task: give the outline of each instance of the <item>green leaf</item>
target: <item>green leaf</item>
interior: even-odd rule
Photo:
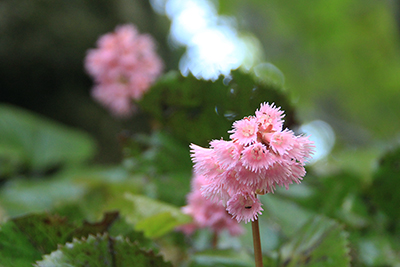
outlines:
[[[180,223],[176,217],[175,217],[169,212],[162,212],[155,215],[149,217],[138,222],[135,226],[136,229],[144,231],[145,235],[151,237],[158,237],[163,235],[170,231],[172,229],[181,224]]]
[[[36,260],[40,259],[41,255],[49,253],[57,248],[58,244],[63,244],[69,241],[72,241],[73,237],[79,237],[86,236],[90,234],[102,233],[106,231],[110,226],[118,217],[118,213],[113,212],[104,214],[104,218],[101,222],[95,223],[84,222],[83,225],[72,223],[66,219],[57,215],[43,214],[35,214],[18,217],[8,221],[1,226],[0,235],[0,266],[27,266],[28,263],[32,263]]]
[[[131,204],[125,200],[122,193],[127,191],[134,193],[141,191],[144,183],[144,178],[140,176],[133,176],[121,167],[112,167],[102,168],[98,167],[86,168],[79,168],[69,168],[50,177],[39,179],[13,179],[6,182],[0,190],[0,204],[8,216],[16,216],[32,212],[37,212],[50,211],[66,205],[72,205],[77,204],[78,208],[84,215],[81,219],[86,218],[94,220],[102,216],[103,213],[108,210],[120,209],[125,210],[121,205],[113,206],[119,202],[123,203],[130,208]],[[68,213],[64,214],[69,216],[77,214],[76,209]]]
[[[94,155],[94,141],[85,133],[72,129],[49,120],[37,115],[32,114],[24,110],[11,106],[2,104],[0,107],[0,162],[2,162],[0,169],[0,175],[11,175],[19,169],[23,168],[33,172],[45,171],[61,164],[78,163],[86,160],[90,158]]]
[[[30,241],[24,233],[20,231],[15,224],[11,221],[1,225],[0,232],[0,266],[5,267],[11,266],[20,267],[30,266],[35,260],[40,259],[42,254]]]
[[[316,216],[304,224],[304,225],[293,237],[290,241],[281,247],[279,261],[281,266],[291,267],[294,266],[305,266],[309,267],[313,266],[318,267],[324,266],[328,267],[330,266],[334,267],[339,266],[343,267],[350,266],[350,260],[348,244],[347,233],[343,230],[341,225],[332,220],[320,216]]]
[[[152,250],[156,252],[159,250],[159,246],[157,245],[151,240],[145,237],[143,232],[137,231],[132,227],[132,225],[126,222],[126,218],[121,216],[121,217],[116,220],[111,226],[108,230],[108,233],[112,236],[119,236],[119,235],[123,236],[128,239],[132,242],[139,245],[142,248],[148,250]]]
[[[356,255],[357,257],[355,260],[359,261],[363,264],[370,266],[399,266],[400,261],[400,257],[399,252],[400,248],[397,238],[389,235],[389,234],[370,231],[364,236],[356,239],[352,242],[355,244]]]
[[[177,226],[190,222],[191,217],[181,212],[180,208],[143,196],[125,193],[125,198],[133,204],[132,214],[127,216],[127,221],[131,223],[135,224],[135,229],[144,232],[145,236],[155,238],[153,237],[158,237],[172,230]]]
[[[294,123],[293,109],[282,90],[272,85],[268,85],[256,79],[254,75],[236,70],[231,72],[231,77],[225,79],[221,76],[216,82],[195,79],[190,73],[186,78],[175,72],[170,72],[160,79],[142,99],[139,103],[142,109],[150,114],[168,131],[179,139],[189,143],[194,143],[205,146],[211,138],[227,138],[233,121],[253,114],[262,102],[274,102],[285,110],[286,127]]]
[[[156,255],[151,251],[142,250],[137,244],[134,244],[120,236],[113,238],[106,234],[95,236],[91,235],[86,239],[74,239],[73,243],[68,243],[49,255],[45,255],[42,261],[38,261],[35,266],[40,267],[67,266],[76,266],[121,267],[125,266],[146,267],[150,266],[159,267],[173,267],[170,263],[164,261],[162,257]]]
[[[35,180],[19,179],[14,179],[7,182],[0,190],[0,202],[2,206],[6,211],[9,216],[15,216],[28,213],[26,212],[40,212],[51,209],[57,204],[81,198],[84,194],[86,189],[83,185],[72,181],[58,177],[53,179],[40,179]]]
[[[200,252],[194,253],[191,257],[190,267],[213,266],[241,267],[254,266],[254,259],[252,255],[247,252],[243,250],[238,251],[236,250],[217,250],[208,250]]]
[[[282,198],[275,194],[268,194],[260,197],[261,202],[262,200],[264,212],[267,217],[272,220],[279,225],[283,233],[288,236],[292,236],[299,228],[303,226],[305,222],[309,220],[314,213],[300,206],[292,201],[286,200]]]
[[[400,210],[398,204],[400,201],[400,156],[400,147],[397,148],[387,152],[380,160],[379,167],[374,174],[373,179],[373,183],[370,189],[370,192],[372,196],[374,201],[392,221],[400,220]]]
[[[105,213],[103,218],[101,222],[91,223],[87,221],[83,221],[83,225],[79,227],[74,230],[73,235],[75,237],[85,237],[89,235],[89,234],[102,233],[108,231],[108,230],[113,223],[117,220],[119,216],[119,212],[115,211],[111,212],[109,212]]]
[[[316,212],[339,220],[349,226],[356,228],[365,228],[371,222],[365,202],[361,197],[361,189],[360,187],[362,178],[358,175],[351,173],[341,172],[336,174],[322,177],[318,177],[312,176],[308,177],[306,183],[313,186],[313,194],[310,195],[302,199],[297,197],[297,200],[304,206]]]
[[[142,173],[146,175],[152,172],[151,180],[157,189],[155,193],[158,199],[179,206],[185,205],[186,199],[186,195],[190,190],[190,184],[193,164],[190,158],[189,148],[188,144],[172,136],[164,131],[155,131],[148,135],[134,135],[130,144],[124,147],[124,151],[131,151],[132,154],[125,160],[126,165],[130,166],[131,171],[137,173]],[[146,147],[144,149],[139,147]]]

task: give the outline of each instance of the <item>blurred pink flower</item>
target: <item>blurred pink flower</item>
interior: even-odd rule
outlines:
[[[187,199],[188,205],[182,208],[183,212],[193,217],[193,222],[179,227],[178,229],[187,234],[192,234],[196,230],[200,228],[208,228],[218,234],[227,229],[231,235],[235,236],[243,233],[243,229],[240,224],[231,217],[226,210],[226,208],[220,203],[214,202],[204,197],[200,191],[201,187],[207,184],[209,182],[201,175],[194,175],[192,181],[192,191],[188,194]]]
[[[210,141],[210,148],[204,148],[191,144],[192,159],[194,163],[194,173],[204,176],[207,182],[201,187],[202,195],[215,201],[223,203],[230,214],[239,221],[255,221],[262,210],[261,204],[256,195],[274,192],[276,186],[285,186],[287,190],[290,183],[300,183],[305,173],[304,165],[314,152],[314,144],[305,136],[297,136],[288,129],[282,130],[283,124],[283,112],[273,104],[263,103],[253,116],[246,117],[233,123],[233,130],[229,131],[232,141],[216,140]]]
[[[116,27],[115,32],[108,33],[100,37],[97,43],[97,48],[88,50],[85,60],[85,67],[87,71],[94,79],[95,85],[92,91],[92,96],[98,101],[108,108],[114,115],[122,117],[131,115],[135,109],[132,101],[139,100],[161,73],[163,69],[163,63],[160,57],[156,54],[154,41],[150,35],[144,34],[139,34],[134,25],[129,24]]]

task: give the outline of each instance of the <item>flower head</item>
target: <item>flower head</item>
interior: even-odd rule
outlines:
[[[92,96],[98,101],[111,110],[112,113],[118,116],[128,116],[134,111],[133,100],[139,100],[155,80],[162,73],[163,65],[161,58],[155,53],[155,45],[151,36],[143,34],[139,34],[135,26],[130,24],[116,27],[115,32],[106,34],[99,38],[96,49],[89,50],[85,59],[85,67],[87,71],[93,78],[96,84],[93,89]]]
[[[233,123],[233,128],[230,132],[231,141],[215,140],[210,142],[210,148],[202,148],[192,144],[191,149],[195,173],[203,175],[207,182],[201,189],[204,196],[218,202],[222,202],[230,214],[239,221],[246,221],[255,220],[262,211],[261,204],[255,195],[274,192],[276,186],[283,186],[287,188],[292,183],[300,183],[305,173],[304,165],[311,156],[314,149],[313,143],[305,136],[296,136],[291,130],[283,129],[283,112],[273,104],[263,103],[253,116],[247,117]]]
[[[179,227],[178,229],[182,231],[186,234],[190,234],[200,228],[208,228],[218,234],[224,230],[228,230],[230,234],[234,236],[242,233],[243,229],[228,213],[222,204],[211,201],[203,196],[200,190],[203,186],[210,183],[201,175],[194,175],[192,182],[192,191],[188,194],[187,199],[188,205],[182,208],[183,212],[193,217],[193,222]]]

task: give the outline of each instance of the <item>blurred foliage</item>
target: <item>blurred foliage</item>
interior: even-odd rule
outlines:
[[[379,162],[380,166],[378,170],[374,173],[374,177],[373,182],[371,189],[371,194],[375,203],[390,219],[399,232],[400,228],[397,226],[400,221],[400,211],[398,207],[397,203],[400,203],[400,197],[398,193],[400,189],[400,147],[397,147],[383,155]]]
[[[179,49],[170,50],[166,39],[169,23],[167,18],[154,13],[148,1],[104,0],[73,0],[68,2],[48,0],[3,0],[0,5],[0,101],[23,107],[68,125],[82,129],[92,135],[99,145],[95,160],[102,163],[119,162],[122,157],[115,136],[123,129],[138,131],[143,130],[143,119],[138,115],[133,119],[126,121],[117,120],[91,99],[90,91],[93,84],[84,70],[83,61],[87,50],[94,47],[99,36],[114,29],[119,24],[132,23],[136,24],[140,32],[150,33],[156,40],[158,45],[158,51],[164,59],[166,70],[175,68],[183,51]]]
[[[152,115],[162,127],[171,132],[175,137],[188,143],[194,143],[205,146],[211,139],[228,138],[228,131],[234,121],[250,115],[264,102],[274,103],[285,111],[285,121],[287,127],[292,127],[295,122],[293,108],[286,98],[280,87],[266,84],[254,74],[246,73],[237,70],[231,72],[229,77],[220,77],[216,82],[199,80],[191,75],[183,77],[176,72],[167,73],[144,97],[140,102],[142,109]]]
[[[350,0],[299,2],[251,0],[217,0],[219,14],[234,16],[240,30],[253,32],[259,39],[265,50],[264,58],[258,58],[260,65],[246,72],[238,70],[213,82],[195,79],[191,74],[184,78],[175,70],[184,49],[173,46],[168,38],[169,22],[168,17],[154,13],[149,2],[136,0],[96,1],[5,0],[0,3],[0,99],[7,104],[0,104],[0,218],[3,222],[0,229],[0,266],[43,266],[53,266],[60,264],[80,266],[77,261],[84,260],[95,266],[108,266],[105,261],[112,262],[116,266],[128,266],[134,261],[139,266],[241,266],[253,266],[252,243],[249,224],[245,225],[246,234],[236,238],[222,232],[213,248],[211,232],[202,229],[188,238],[173,228],[191,220],[179,210],[190,188],[191,166],[188,143],[206,146],[209,140],[227,137],[233,121],[252,114],[262,102],[274,102],[286,112],[286,127],[295,128],[301,120],[321,119],[333,126],[338,138],[333,155],[309,167],[304,183],[260,197],[264,210],[260,223],[264,262],[269,266],[350,266],[388,266],[400,266],[400,236],[398,203],[400,148],[393,140],[399,133],[399,39],[393,14],[397,1]],[[86,50],[94,46],[98,36],[127,21],[137,24],[141,32],[148,32],[155,37],[166,66],[166,72],[139,103],[140,111],[133,119],[123,121],[113,118],[91,100],[89,92],[92,85],[83,70],[82,63]]]
[[[278,266],[344,266],[350,266],[350,258],[347,237],[347,233],[343,231],[341,226],[335,222],[322,217],[317,216],[306,222],[302,228],[298,231],[293,239],[281,248]]]
[[[43,118],[35,116],[27,112],[8,105],[0,105],[0,178],[6,178],[18,174],[18,170],[22,170],[27,173],[32,174],[37,174],[48,171],[55,168],[60,168],[66,165],[86,161],[94,156],[95,145],[91,137],[82,132],[65,127]]]
[[[239,0],[218,0],[219,13],[235,16],[241,28],[253,32],[260,39],[265,51],[265,57],[279,67],[285,75],[286,86],[290,89],[292,97],[301,104],[298,108],[303,118],[320,118],[331,124],[339,135],[340,141],[350,145],[365,145],[374,140],[379,139],[389,140],[397,136],[400,128],[400,123],[397,118],[400,111],[398,101],[400,97],[398,73],[400,72],[400,44],[397,13],[400,7],[399,1],[349,0],[337,0],[333,1],[315,0],[308,2],[274,0],[270,1],[254,0],[244,2]]]

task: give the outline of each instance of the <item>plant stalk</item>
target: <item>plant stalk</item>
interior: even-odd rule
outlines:
[[[254,250],[255,266],[258,267],[263,267],[262,251],[261,246],[260,234],[259,227],[259,223],[257,218],[256,220],[252,221],[252,226],[253,244]]]

